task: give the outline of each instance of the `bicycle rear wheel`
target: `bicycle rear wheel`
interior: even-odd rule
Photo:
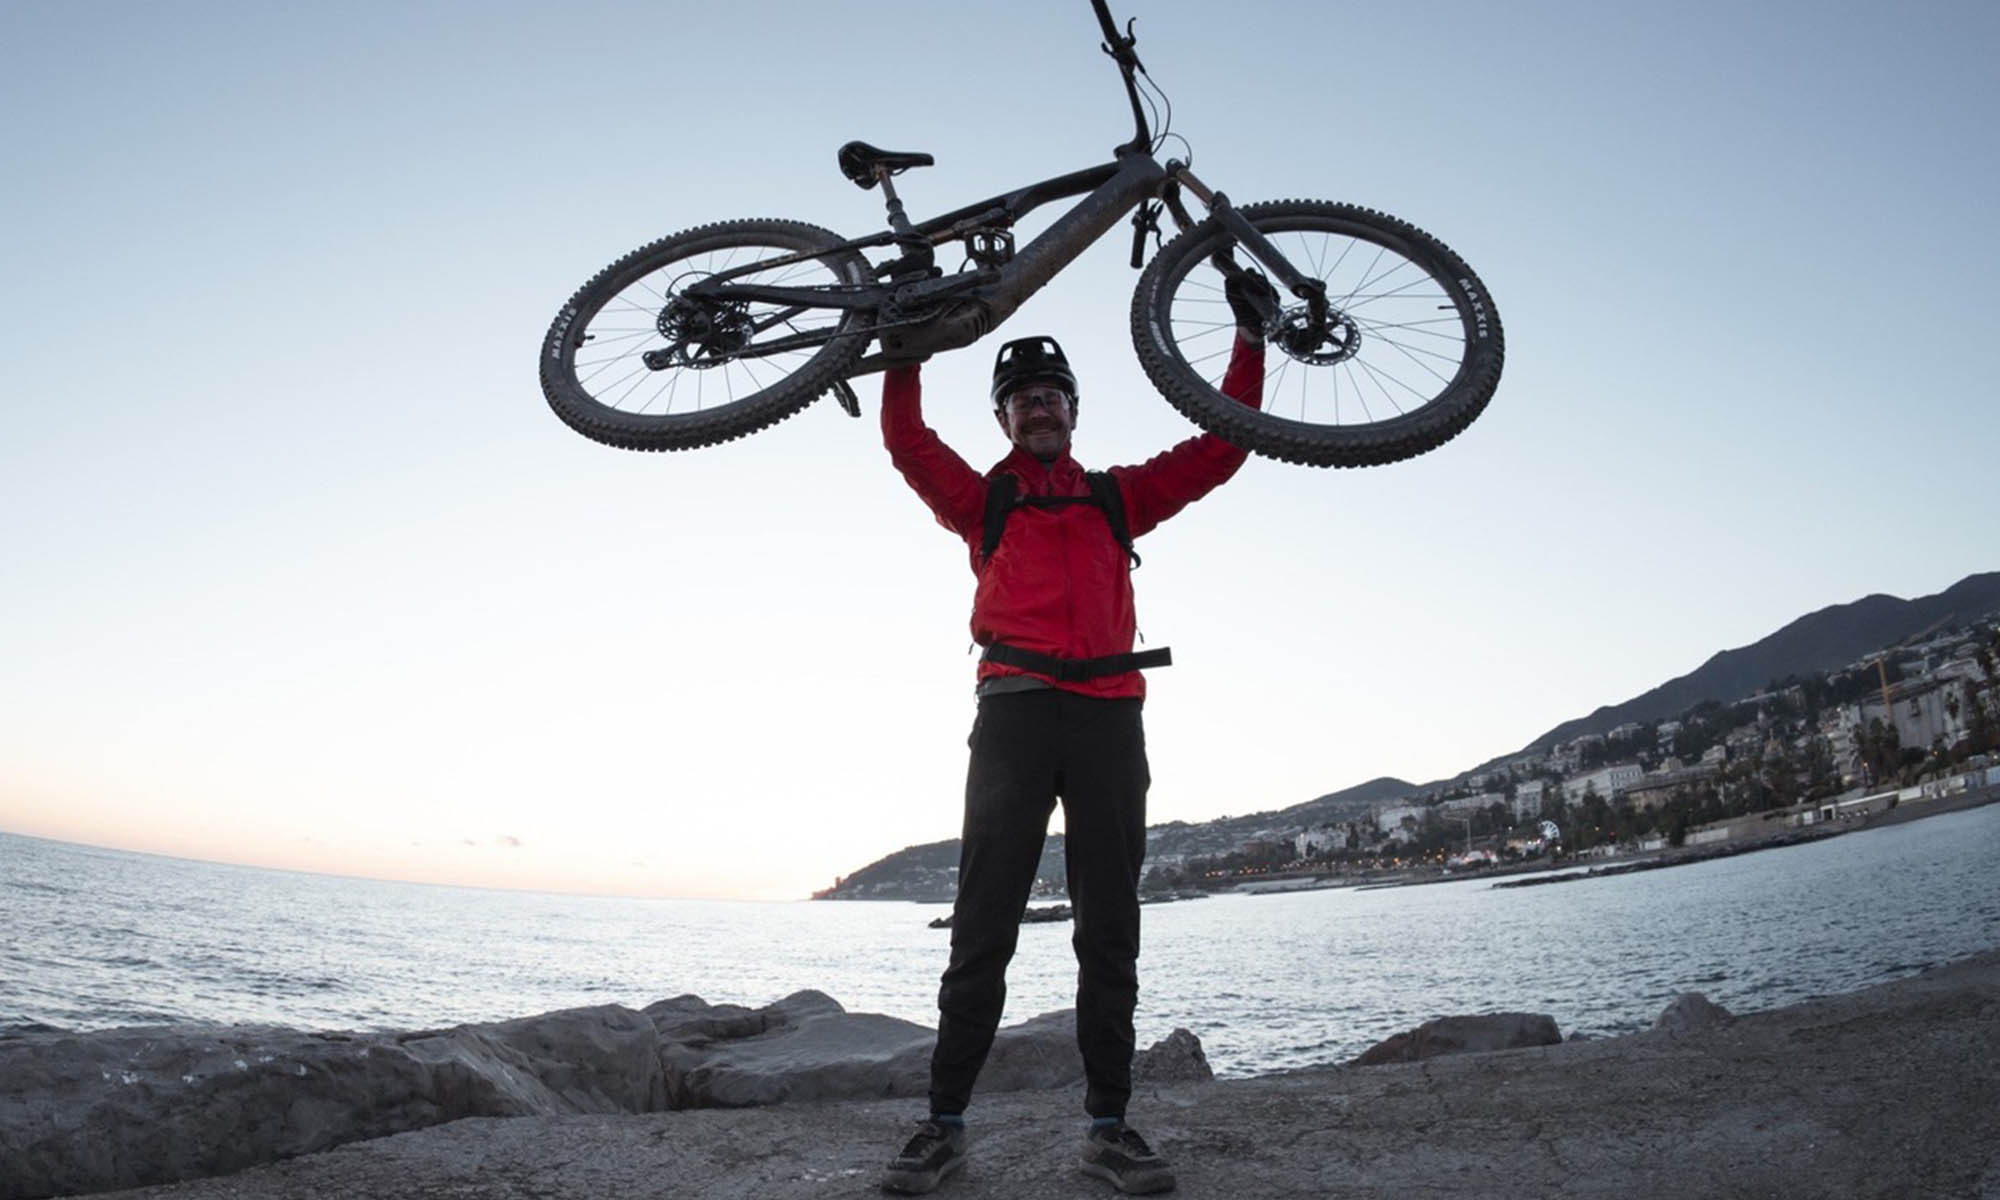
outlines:
[[[1384,465],[1430,451],[1458,434],[1485,408],[1497,385],[1504,358],[1502,327],[1484,286],[1457,255],[1432,236],[1391,216],[1349,205],[1308,200],[1243,205],[1239,210],[1301,273],[1324,281],[1333,316],[1315,329],[1304,303],[1288,296],[1268,338],[1263,407],[1255,410],[1223,395],[1219,388],[1236,330],[1212,256],[1232,250],[1239,265],[1256,265],[1212,216],[1162,248],[1141,277],[1130,314],[1135,348],[1144,369],[1169,402],[1200,426],[1249,451],[1302,465],[1344,467]]]
[[[731,282],[793,287],[861,286],[873,282],[869,266],[858,252],[835,249],[843,240],[829,230],[789,220],[738,220],[700,227],[652,243],[617,260],[578,290],[554,321],[544,341],[540,362],[541,387],[554,412],[571,428],[599,442],[633,450],[677,450],[713,445],[760,430],[800,410],[847,373],[867,345],[863,314],[851,310],[787,307],[761,302],[697,302],[683,293],[694,282],[769,259],[776,264],[732,278]],[[771,352],[779,338],[799,343]]]

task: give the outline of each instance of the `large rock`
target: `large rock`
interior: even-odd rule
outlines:
[[[660,1033],[668,1106],[675,1108],[744,1107],[789,1101],[915,1095],[925,1092],[928,1057],[935,1034],[925,1026],[878,1014],[851,1014],[824,993],[804,990],[762,1009],[705,1005],[698,997],[684,996],[649,1006],[645,1011]]]
[[[1561,1044],[1562,1036],[1554,1020],[1548,1015],[1506,1012],[1479,1015],[1442,1017],[1388,1038],[1352,1060],[1350,1066],[1363,1066],[1412,1061],[1439,1056]]]
[[[0,1196],[38,1197],[200,1177],[470,1116],[553,1115],[641,1110],[662,1106],[665,1089],[654,1025],[636,1011],[608,1006],[559,1012],[491,1025],[398,1035],[315,1034],[274,1027],[172,1026],[76,1034],[38,1031],[0,1040]]]
[[[1733,1017],[1725,1008],[1714,1003],[1701,993],[1690,992],[1678,995],[1657,1018],[1654,1028],[1676,1036],[1728,1023]]]
[[[1000,1030],[976,1086],[980,1092],[1027,1090],[1071,1085],[1083,1081],[1083,1063],[1076,1043],[1075,1010],[1059,1010]],[[1135,1083],[1210,1082],[1214,1077],[1197,1036],[1183,1028],[1176,1028],[1166,1038],[1135,1053],[1132,1070]]]
[[[1165,1084],[1211,1082],[1215,1077],[1198,1037],[1184,1028],[1176,1028],[1166,1038],[1135,1055],[1133,1065],[1134,1082],[1140,1084]]]
[[[669,1104],[675,1108],[746,1107],[793,1101],[925,1096],[928,1091],[928,1065],[936,1034],[928,1027],[883,1015],[849,1013],[822,992],[800,992],[764,1009],[704,1005],[697,997],[684,996],[650,1006],[646,1011],[659,1029]],[[1084,1078],[1072,1009],[1033,1018],[999,1030],[977,1085],[982,1093],[1068,1086]],[[1178,1029],[1170,1037],[1135,1056],[1134,1078],[1146,1082],[1191,1082],[1214,1078],[1196,1036]]]
[[[396,1035],[395,1042],[415,1058],[434,1067],[443,1081],[462,1073],[469,1081],[482,1111],[474,1115],[532,1115],[653,1111],[666,1106],[666,1082],[659,1055],[660,1041],[655,1025],[643,1014],[621,1006],[611,1005],[560,1011],[487,1025],[462,1027],[440,1032]]]

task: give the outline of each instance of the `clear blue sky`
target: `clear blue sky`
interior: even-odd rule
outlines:
[[[820,405],[758,437],[693,455],[641,456],[584,442],[545,411],[532,362],[555,309],[595,269],[639,243],[711,219],[783,215],[858,235],[880,227],[879,200],[839,178],[832,152],[850,137],[937,154],[902,190],[919,216],[1106,158],[1129,124],[1084,0],[988,5],[357,4],[187,3],[19,2],[0,7],[0,96],[9,183],[0,193],[0,324],[8,420],[0,466],[0,829],[235,861],[474,883],[687,895],[796,896],[903,844],[954,836],[971,704],[965,555],[890,470],[873,428]],[[1484,275],[1507,325],[1508,370],[1491,411],[1448,448],[1394,468],[1331,473],[1254,460],[1235,481],[1148,538],[1138,588],[1144,634],[1177,652],[1149,700],[1155,821],[1278,808],[1385,773],[1420,781],[1456,772],[1820,607],[1880,591],[1913,597],[2000,565],[1994,372],[1999,10],[1982,3],[1204,5],[1123,0],[1203,176],[1239,200],[1306,196],[1378,206],[1444,237]],[[1135,461],[1190,432],[1138,373],[1124,329],[1133,275],[1114,236],[1028,306],[1007,329],[1062,337],[1087,387],[1076,452],[1089,465]],[[928,412],[946,438],[981,465],[1005,449],[983,406],[989,345],[928,366]]]

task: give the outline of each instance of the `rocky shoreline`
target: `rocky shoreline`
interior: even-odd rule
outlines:
[[[1877,1196],[2000,1197],[2000,949],[1858,993],[1736,1018],[1684,997],[1646,1034],[1479,1053],[1484,1035],[1547,1042],[1551,1031],[1524,1014],[1501,1024],[1448,1019],[1408,1033],[1385,1065],[1322,1068],[1248,1079],[1210,1081],[1194,1038],[1177,1033],[1145,1056],[1132,1116],[1178,1165],[1184,1196]],[[687,996],[636,1011],[589,1009],[494,1025],[356,1041],[290,1033],[323,1044],[316,1056],[238,1043],[226,1059],[175,1062],[158,1030],[0,1039],[0,1197],[44,1196],[63,1115],[94,1110],[96,1124],[71,1122],[72,1164],[134,1172],[273,1134],[301,1135],[329,1120],[334,1099],[298,1093],[299,1080],[340,1083],[340,1065],[383,1055],[409,1080],[431,1068],[427,1127],[327,1149],[300,1144],[284,1159],[222,1176],[111,1193],[126,1200],[492,1197],[801,1197],[874,1195],[875,1170],[920,1112],[928,1029],[852,1013],[813,992],[759,1010],[707,1005]],[[975,1107],[973,1160],[947,1195],[1022,1200],[1110,1193],[1074,1173],[1080,1090],[1066,1013],[1008,1030]],[[67,1037],[128,1056],[115,1073],[106,1054],[51,1055],[46,1039]],[[379,1122],[392,1113],[379,1092],[351,1109]],[[66,1109],[53,1064],[66,1061],[71,1090]],[[202,1112],[236,1122],[200,1128]],[[97,1143],[74,1140],[88,1124]]]
[[[318,1033],[266,1026],[163,1025],[79,1033],[42,1029],[0,1035],[0,1200],[18,1200],[203,1178],[466,1119],[629,1115],[833,1100],[925,1096],[933,1029],[881,1014],[851,1013],[825,994],[806,990],[762,1008],[711,1004],[688,994],[638,1010],[607,1004],[503,1022],[406,1033]],[[1063,1010],[1004,1028],[996,1039],[981,1085],[992,1092],[1065,1086],[1082,1080],[1073,1012]],[[1193,1034],[1181,1029],[1135,1056],[1135,1078],[1157,1083],[1206,1081],[1214,1077]]]

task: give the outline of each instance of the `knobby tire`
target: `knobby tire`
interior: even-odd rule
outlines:
[[[1287,462],[1322,467],[1360,467],[1394,463],[1435,449],[1459,434],[1482,412],[1496,389],[1504,360],[1503,329],[1486,289],[1462,259],[1436,238],[1394,217],[1356,206],[1315,201],[1285,201],[1245,205],[1238,210],[1302,272],[1326,280],[1331,303],[1351,316],[1351,356],[1290,354],[1277,336],[1267,345],[1264,408],[1255,410],[1224,395],[1218,385],[1236,331],[1211,256],[1231,248],[1238,264],[1255,264],[1212,216],[1163,246],[1143,273],[1131,304],[1131,332],[1141,366],[1166,399],[1198,425],[1243,449]],[[1288,312],[1303,313],[1303,303],[1283,295]]]
[[[647,451],[690,449],[718,444],[761,430],[804,408],[846,374],[867,347],[866,314],[850,310],[814,309],[798,316],[827,338],[822,344],[770,358],[733,357],[724,353],[655,370],[640,355],[674,345],[661,331],[662,312],[688,281],[786,254],[827,251],[803,262],[772,270],[765,283],[865,286],[873,281],[870,268],[858,252],[835,249],[843,240],[828,230],[801,222],[755,219],[713,223],[667,237],[625,255],[584,284],[558,314],[543,342],[539,370],[543,393],[556,415],[583,436],[620,448]],[[759,332],[779,336],[800,332],[796,318]],[[776,320],[771,306],[751,307],[749,317]]]

